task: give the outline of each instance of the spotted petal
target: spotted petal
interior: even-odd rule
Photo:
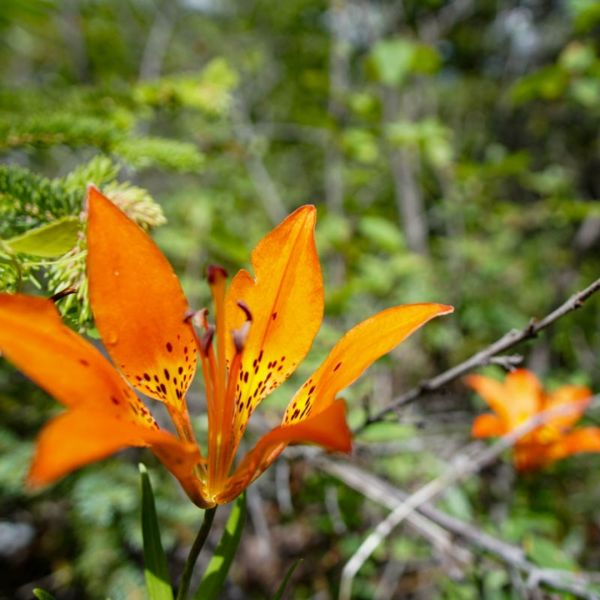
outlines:
[[[312,443],[317,444],[331,451],[346,452],[351,451],[351,434],[346,423],[345,414],[345,402],[339,399],[318,414],[295,424],[278,426],[262,437],[246,456],[228,482],[218,501],[223,502],[228,502],[232,500],[271,465],[287,445],[294,443]]]
[[[130,383],[145,394],[163,402],[177,410],[182,410],[183,398],[193,378],[196,366],[195,344],[190,324],[183,322],[188,306],[181,287],[173,270],[164,256],[147,234],[95,188],[90,187],[88,198],[89,221],[88,228],[88,270],[90,298],[96,325],[111,357]]]
[[[311,414],[317,414],[329,406],[335,399],[338,393],[352,383],[376,360],[390,351],[411,334],[434,317],[452,312],[453,308],[446,305],[428,303],[398,306],[383,311],[355,326],[339,341],[319,368],[304,384],[296,394],[286,409],[283,422],[292,423],[301,421]]]
[[[252,263],[255,279],[246,271],[240,271],[234,278],[227,294],[227,331],[241,327],[246,317],[237,305],[240,300],[247,305],[252,316],[252,322],[244,349],[242,366],[239,375],[233,428],[236,439],[235,445],[245,430],[248,419],[263,397],[283,382],[306,355],[320,326],[323,313],[323,283],[314,238],[316,211],[313,206],[305,206],[298,209],[258,243],[252,254]],[[232,343],[229,348],[228,356],[230,363],[234,351]]]
[[[23,295],[0,294],[0,351],[21,370],[56,399],[68,407],[79,407],[103,412],[133,423],[139,423],[155,428],[156,424],[147,410],[118,374],[96,348],[65,326],[52,302],[42,298]]]

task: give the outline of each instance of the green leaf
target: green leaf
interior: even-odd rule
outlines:
[[[221,597],[220,594],[241,538],[246,516],[246,508],[245,493],[236,500],[230,514],[223,535],[213,556],[210,561],[194,598],[196,600],[215,600]]]
[[[33,590],[33,594],[37,600],[55,600],[55,597],[41,588],[36,588]]]
[[[12,252],[28,254],[44,258],[54,258],[63,255],[76,245],[80,226],[79,218],[72,216],[68,216],[28,231],[23,234],[5,241],[5,243]]]
[[[387,40],[381,40],[376,43],[371,51],[370,58],[371,65],[377,80],[386,85],[391,86],[400,86],[410,73],[415,49],[413,43],[402,38],[396,38]]]
[[[293,562],[293,563],[289,568],[284,578],[273,599],[274,600],[281,600],[286,589],[288,583],[291,577],[296,569],[303,559],[300,558]]]
[[[578,567],[576,562],[559,546],[554,542],[546,538],[535,535],[528,535],[524,541],[524,547],[529,558],[535,563],[542,567],[575,571]]]
[[[144,574],[150,600],[173,600],[173,592],[170,584],[166,557],[162,546],[156,512],[153,491],[146,467],[140,463],[139,468],[141,477],[142,499],[142,528],[144,555]]]

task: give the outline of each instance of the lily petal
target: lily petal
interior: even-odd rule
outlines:
[[[50,300],[17,294],[0,294],[0,351],[23,372],[56,399],[68,407],[83,407],[134,423],[153,428],[158,427],[147,409],[98,350],[63,324],[58,312]]]
[[[66,412],[51,420],[44,428],[39,436],[34,460],[31,467],[28,479],[30,485],[34,486],[45,485],[58,479],[75,469],[106,457],[124,448],[132,446],[153,447],[160,455],[172,457],[176,453],[178,461],[170,460],[167,466],[175,475],[183,478],[187,472],[191,473],[199,458],[193,445],[181,443],[169,433],[124,421],[113,415],[81,409],[74,409]]]
[[[507,431],[506,425],[504,421],[496,415],[491,413],[487,413],[478,416],[474,421],[472,427],[472,435],[477,438],[492,437],[503,436]]]
[[[195,445],[181,442],[167,432],[160,431],[149,411],[97,349],[64,325],[53,303],[46,299],[16,294],[0,294],[0,352],[10,361],[69,410],[52,420],[42,431],[29,477],[30,485],[42,485],[52,482],[76,468],[105,457],[127,446],[149,446],[181,482],[190,496],[198,503],[198,481],[192,476],[194,466],[202,460]]]
[[[446,305],[428,303],[398,306],[385,310],[358,324],[344,335],[318,369],[297,392],[287,408],[282,423],[295,423],[307,418],[311,413],[315,414],[322,411],[334,401],[337,394],[352,383],[376,360],[391,350],[416,330],[434,317],[453,312],[453,307]]]
[[[600,452],[600,428],[596,427],[582,427],[571,432],[563,436],[548,449],[548,462],[552,462],[574,454],[586,452]]]
[[[229,502],[236,497],[271,465],[287,445],[294,443],[312,443],[320,445],[330,451],[351,452],[351,433],[346,423],[345,415],[346,411],[344,400],[338,399],[318,414],[301,422],[289,425],[281,425],[275,428],[261,438],[254,447],[245,457],[229,480],[224,490],[218,498],[219,503]]]
[[[590,389],[584,386],[565,385],[546,395],[543,405],[544,410],[555,408],[562,406],[569,409],[568,414],[557,416],[553,418],[545,424],[545,427],[550,427],[558,432],[565,431],[571,428],[582,416],[589,404],[591,400],[592,393]]]
[[[540,383],[532,373],[524,369],[519,369],[508,374],[504,382],[500,382],[492,378],[480,375],[470,375],[465,378],[465,383],[479,394],[500,419],[504,421],[507,429],[512,429],[540,410],[543,392]]]
[[[171,266],[147,234],[95,188],[90,186],[88,197],[89,220],[88,229],[88,257],[87,261],[91,303],[96,325],[111,357],[131,384],[148,396],[162,401],[176,410],[182,410],[185,394],[194,376],[196,365],[196,348],[191,327],[184,319],[188,306],[181,287]]]
[[[243,269],[235,276],[227,293],[227,331],[240,328],[247,317],[237,304],[241,300],[251,312],[252,322],[244,347],[234,414],[233,430],[235,437],[234,448],[242,435],[251,414],[263,398],[287,379],[297,365],[306,355],[320,326],[324,305],[322,277],[314,239],[316,209],[312,206],[303,206],[294,212],[258,243],[252,254],[251,260],[255,278]],[[234,350],[232,342],[227,350],[230,365]]]
[[[518,369],[507,374],[505,381],[505,401],[513,422],[520,423],[531,417],[542,409],[543,397],[543,390],[540,382],[533,373],[525,369]]]

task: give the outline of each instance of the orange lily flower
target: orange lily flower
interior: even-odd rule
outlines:
[[[0,351],[34,381],[67,407],[67,411],[52,420],[41,432],[29,476],[30,485],[48,484],[77,468],[129,446],[148,446],[175,476],[195,504],[206,508],[231,501],[268,467],[289,443],[315,443],[331,451],[351,451],[351,434],[345,420],[345,403],[336,397],[370,365],[430,319],[453,311],[451,307],[439,304],[414,304],[387,309],[351,329],[293,397],[280,424],[264,436],[236,467],[233,462],[250,416],[265,396],[288,378],[308,351],[321,323],[324,304],[322,278],[314,240],[316,209],[310,205],[299,208],[259,242],[251,256],[255,276],[242,269],[227,288],[224,269],[209,267],[208,278],[214,303],[216,327],[209,323],[206,310],[190,315],[183,291],[169,263],[146,233],[92,186],[88,195],[88,273],[90,300],[95,322],[114,367],[94,347],[63,324],[51,300],[21,295],[0,294]],[[185,398],[199,361],[204,378],[209,427],[206,458],[202,454],[191,425]],[[166,405],[177,434],[160,429],[133,389]]]
[[[505,435],[537,414],[550,409],[564,407],[566,413],[549,417],[547,421],[520,438],[514,446],[514,460],[518,470],[527,471],[540,468],[573,454],[584,452],[600,452],[600,427],[585,427],[573,429],[574,424],[581,418],[591,399],[591,391],[588,387],[568,385],[563,386],[552,392],[545,392],[536,376],[528,370],[520,369],[507,374],[503,383],[491,378],[479,375],[472,375],[464,379],[466,383],[480,395],[494,412],[481,415],[476,418],[472,427],[473,436],[479,438]]]

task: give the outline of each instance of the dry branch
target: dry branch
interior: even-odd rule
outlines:
[[[417,507],[416,511],[458,538],[524,574],[529,585],[544,585],[557,590],[567,591],[581,598],[596,599],[598,595],[588,589],[591,584],[597,581],[598,574],[575,573],[564,570],[541,568],[527,560],[525,553],[520,547],[506,542],[480,530],[475,526],[451,516],[427,503]],[[385,480],[357,466],[346,461],[333,460],[322,455],[314,462],[318,468],[341,481],[346,485],[373,501],[393,511],[399,506],[405,503],[409,495]]]
[[[467,478],[493,462],[503,451],[513,446],[520,438],[553,418],[573,413],[581,408],[581,403],[555,407],[535,415],[502,437],[491,446],[485,448],[478,442],[470,444],[466,449],[459,453],[445,472],[416,491],[395,507],[393,511],[373,530],[346,564],[342,572],[339,600],[350,600],[353,579],[360,568],[380,544],[399,524],[420,507],[434,498],[454,484]],[[580,589],[580,598],[596,598],[597,596],[581,595],[584,590]]]
[[[586,300],[600,289],[600,277],[587,287],[572,296],[560,306],[540,320],[531,319],[530,323],[523,329],[510,331],[493,343],[470,357],[470,358],[432,378],[423,380],[420,384],[397,397],[393,402],[373,415],[368,416],[364,423],[355,430],[355,434],[362,432],[367,426],[380,421],[389,414],[414,401],[427,392],[436,391],[448,383],[460,377],[475,368],[498,362],[500,355],[523,341],[534,338],[540,332],[567,314],[581,307]]]

